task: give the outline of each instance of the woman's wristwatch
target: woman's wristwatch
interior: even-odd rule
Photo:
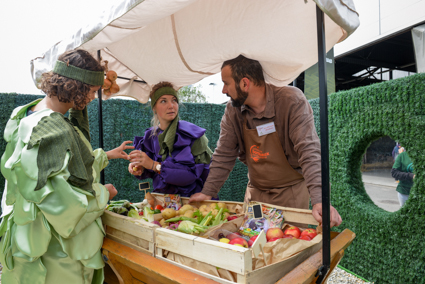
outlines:
[[[161,171],[161,163],[158,163],[155,168],[156,171],[159,175]]]

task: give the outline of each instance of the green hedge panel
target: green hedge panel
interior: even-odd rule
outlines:
[[[425,142],[424,138],[425,128],[425,74],[418,74],[413,76],[333,94],[329,98],[329,120],[331,201],[343,218],[343,224],[334,230],[341,231],[346,228],[355,232],[357,236],[352,245],[347,249],[341,265],[375,283],[425,283],[425,252],[424,247],[425,219],[424,156]],[[360,170],[362,158],[368,147],[374,140],[387,135],[399,142],[405,147],[415,166],[415,182],[408,200],[404,206],[396,212],[388,212],[376,206],[365,191]],[[318,117],[317,98],[312,104],[317,119]]]

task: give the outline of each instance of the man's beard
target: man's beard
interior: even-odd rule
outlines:
[[[244,103],[246,100],[248,96],[248,93],[241,90],[239,86],[237,85],[236,84],[237,98],[235,100],[232,98],[231,97],[231,102],[233,107],[241,107]]]

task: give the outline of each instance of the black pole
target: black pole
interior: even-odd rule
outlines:
[[[324,12],[316,5],[317,28],[318,48],[319,100],[320,110],[320,127],[321,149],[321,162],[322,184],[322,219],[323,233],[322,266],[318,272],[319,276],[316,283],[321,283],[326,276],[329,270],[331,261],[330,256],[330,208],[329,177],[329,150],[328,127],[328,114],[326,65],[326,48],[324,20]]]
[[[102,103],[102,90],[101,87],[98,91],[98,113],[99,133],[99,147],[103,149],[104,145],[103,144],[103,122]],[[104,171],[102,170],[100,174],[100,182],[101,184],[105,184],[105,182]],[[101,59],[101,51],[99,50],[97,52],[99,62]]]

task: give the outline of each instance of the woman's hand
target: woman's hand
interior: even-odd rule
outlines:
[[[107,152],[106,152],[108,159],[109,160],[114,159],[118,159],[118,158],[122,159],[129,160],[129,156],[124,150],[130,149],[134,149],[134,146],[130,146],[126,145],[132,143],[132,141],[131,141],[124,141],[120,146]]]
[[[152,169],[154,161],[144,152],[139,150],[134,150],[129,154],[130,158],[130,162],[135,164],[135,166],[139,168],[140,166],[146,169]]]
[[[130,163],[128,167],[128,169],[129,173],[136,176],[140,176],[143,172],[144,168],[140,165],[137,164],[139,163]]]
[[[117,191],[115,187],[111,184],[106,184],[104,185],[107,190],[108,190],[109,194],[109,200],[110,200],[117,195],[118,192]]]

